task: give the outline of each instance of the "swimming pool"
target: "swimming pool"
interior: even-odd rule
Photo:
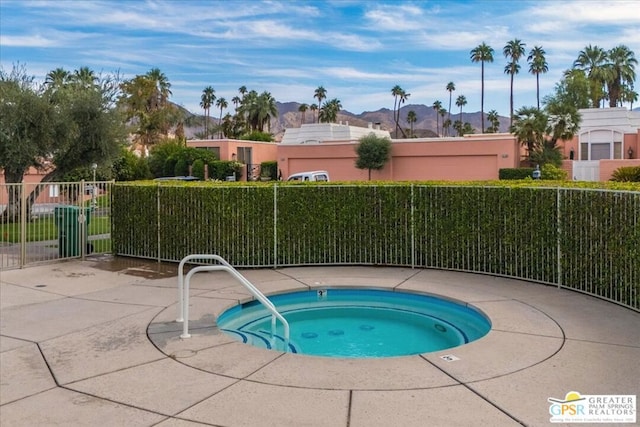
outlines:
[[[269,298],[290,324],[290,341],[286,350],[282,324],[278,323],[273,337],[271,331],[271,315],[262,305],[255,301],[230,308],[219,316],[217,324],[222,331],[238,340],[251,345],[274,350],[330,357],[368,358],[412,355],[436,351],[459,346],[478,339],[487,334],[491,327],[489,319],[478,310],[470,306],[433,296],[412,293],[370,289],[323,289],[276,295]]]

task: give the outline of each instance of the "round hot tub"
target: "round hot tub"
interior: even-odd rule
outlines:
[[[271,313],[257,301],[232,307],[219,316],[217,323],[221,330],[242,342],[271,350],[330,357],[365,358],[405,356],[437,351],[459,346],[481,338],[489,332],[491,324],[488,318],[477,309],[469,305],[430,295],[370,289],[344,289],[340,288],[305,291],[284,294],[268,297],[290,325],[290,335],[288,344],[285,339],[283,325],[278,321],[273,332]]]

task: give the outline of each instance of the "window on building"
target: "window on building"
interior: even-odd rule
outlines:
[[[608,129],[599,129],[584,132],[579,135],[580,147],[580,160],[622,159],[622,147],[623,133]]]
[[[240,163],[247,164],[252,164],[252,148],[250,147],[237,147],[237,159]]]

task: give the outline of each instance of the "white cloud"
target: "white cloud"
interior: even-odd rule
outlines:
[[[5,35],[0,36],[0,46],[11,47],[36,47],[36,48],[57,46],[58,44],[55,40],[39,35],[27,35],[21,36]]]

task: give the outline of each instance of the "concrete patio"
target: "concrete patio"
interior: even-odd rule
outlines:
[[[488,315],[493,327],[485,338],[457,348],[414,356],[380,359],[336,359],[289,354],[259,349],[233,341],[215,327],[216,316],[232,305],[251,299],[247,291],[225,272],[196,274],[191,285],[191,339],[181,340],[182,324],[177,322],[177,266],[146,261],[97,257],[83,261],[64,262],[0,272],[0,426],[342,426],[346,427],[397,426],[549,426],[549,397],[562,398],[571,390],[584,394],[638,395],[640,391],[640,313],[578,293],[517,280],[447,271],[374,267],[312,267],[248,270],[240,271],[267,295],[292,290],[348,286],[386,288],[425,292],[469,302]]]

